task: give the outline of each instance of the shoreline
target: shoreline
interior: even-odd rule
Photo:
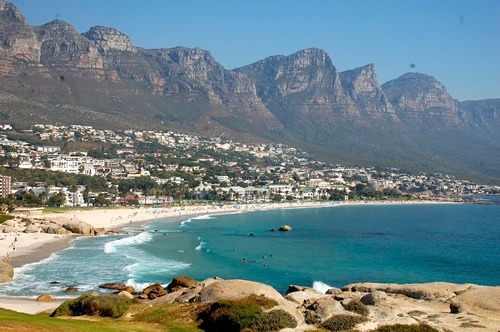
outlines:
[[[141,228],[149,223],[162,219],[168,219],[209,215],[273,210],[290,209],[320,208],[350,206],[424,205],[433,204],[464,204],[460,202],[436,201],[366,201],[344,202],[309,202],[273,203],[239,203],[219,205],[198,205],[139,208],[122,207],[116,208],[97,208],[89,210],[71,210],[60,213],[48,213],[36,218],[61,221],[83,221],[96,228],[101,228],[105,230],[123,230],[130,227]],[[72,241],[83,235],[60,235],[41,233],[18,233],[0,233],[0,258],[8,255],[9,261],[14,268],[19,268],[27,264],[35,263],[71,246]],[[11,250],[14,244],[15,250]]]

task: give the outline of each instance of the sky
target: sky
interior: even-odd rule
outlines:
[[[218,62],[228,69],[244,66],[273,55],[288,55],[309,47],[321,48],[327,51],[338,71],[350,70],[370,63],[374,63],[380,83],[396,78],[407,72],[421,72],[435,77],[445,85],[453,97],[461,101],[494,98],[500,98],[500,0],[494,0],[332,0],[87,0],[7,0],[16,4],[31,25],[41,25],[58,18],[68,21],[81,33],[96,25],[113,27],[129,36],[135,46],[146,48],[168,48],[177,46],[196,47],[209,50]]]

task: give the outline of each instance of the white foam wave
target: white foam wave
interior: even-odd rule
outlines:
[[[190,219],[185,220],[180,223],[180,227],[186,226],[185,225],[186,223],[190,223],[192,221],[191,217]]]
[[[137,282],[133,279],[129,279],[124,283],[128,286],[129,286],[133,287],[136,291],[141,291],[143,290],[151,284],[149,283],[141,283]]]
[[[204,220],[213,219],[215,218],[210,215],[203,215],[201,216],[200,216],[192,218],[192,219],[197,220]]]
[[[128,237],[113,241],[109,242],[104,245],[104,252],[107,253],[112,253],[116,252],[118,247],[128,246],[132,245],[136,245],[144,243],[151,241],[153,237],[151,233],[145,232],[143,232],[139,234],[131,237]]]
[[[313,284],[313,289],[314,289],[319,292],[323,294],[326,294],[327,291],[332,288],[332,287],[325,283],[321,281],[314,281]]]
[[[200,237],[197,238],[197,239],[199,243],[198,246],[195,247],[196,252],[197,251],[201,251],[200,250],[205,247],[206,242],[201,240],[203,239]]]

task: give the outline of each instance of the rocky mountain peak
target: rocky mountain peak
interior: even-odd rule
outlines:
[[[216,63],[216,61],[209,51],[198,48],[189,48],[180,46],[174,48],[168,49],[168,53],[172,61],[179,64],[184,66],[188,65],[192,65],[203,62],[210,63]]]
[[[376,72],[373,64],[369,64],[352,70],[345,71],[340,73],[340,76],[343,88],[353,97],[356,97],[359,93],[366,92],[371,92],[380,90],[380,86]]]
[[[4,60],[0,65],[0,73],[9,73],[13,69],[11,61],[15,60],[30,61],[39,61],[40,56],[40,52],[39,48],[40,44],[36,35],[32,28],[26,21],[24,17],[14,4],[0,0],[0,56],[4,56]]]
[[[362,110],[374,115],[379,116],[383,114],[389,115],[390,118],[395,119],[394,109],[381,88],[375,69],[374,64],[369,64],[352,70],[344,71],[339,74],[344,93],[350,96],[354,101],[356,103],[361,106]]]
[[[72,25],[64,20],[60,19],[56,19],[52,21],[41,26],[40,27],[42,30],[58,32],[63,31],[67,31],[76,32],[76,30],[73,25]]]
[[[24,24],[26,24],[26,21],[24,17],[17,7],[12,3],[7,2],[4,0],[0,0],[0,14],[4,14],[7,18],[19,21],[23,23]]]
[[[422,122],[429,121],[431,118],[444,125],[457,124],[459,120],[457,115],[458,107],[458,103],[447,91],[444,85],[432,76],[420,73],[406,73],[398,78],[390,81],[382,85],[382,89],[402,118],[410,122]]]
[[[103,55],[113,50],[135,52],[136,50],[131,41],[129,37],[123,33],[113,28],[101,26],[95,26],[90,28],[87,32],[83,33],[84,36],[93,41],[97,44],[99,50]]]

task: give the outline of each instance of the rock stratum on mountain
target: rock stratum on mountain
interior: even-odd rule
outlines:
[[[31,26],[13,4],[0,0],[0,120],[20,127],[38,123],[80,124],[113,129],[157,129],[180,130],[206,135],[214,135],[250,141],[278,141],[302,147],[327,160],[348,164],[401,167],[405,169],[444,172],[485,182],[500,183],[500,99],[459,102],[452,97],[441,83],[431,76],[410,72],[381,86],[373,64],[339,73],[327,53],[320,49],[306,49],[288,56],[273,56],[234,70],[225,69],[208,51],[196,48],[144,49],[133,45],[129,37],[113,28],[98,26],[79,34],[73,26],[62,20],[55,20],[41,26]]]

